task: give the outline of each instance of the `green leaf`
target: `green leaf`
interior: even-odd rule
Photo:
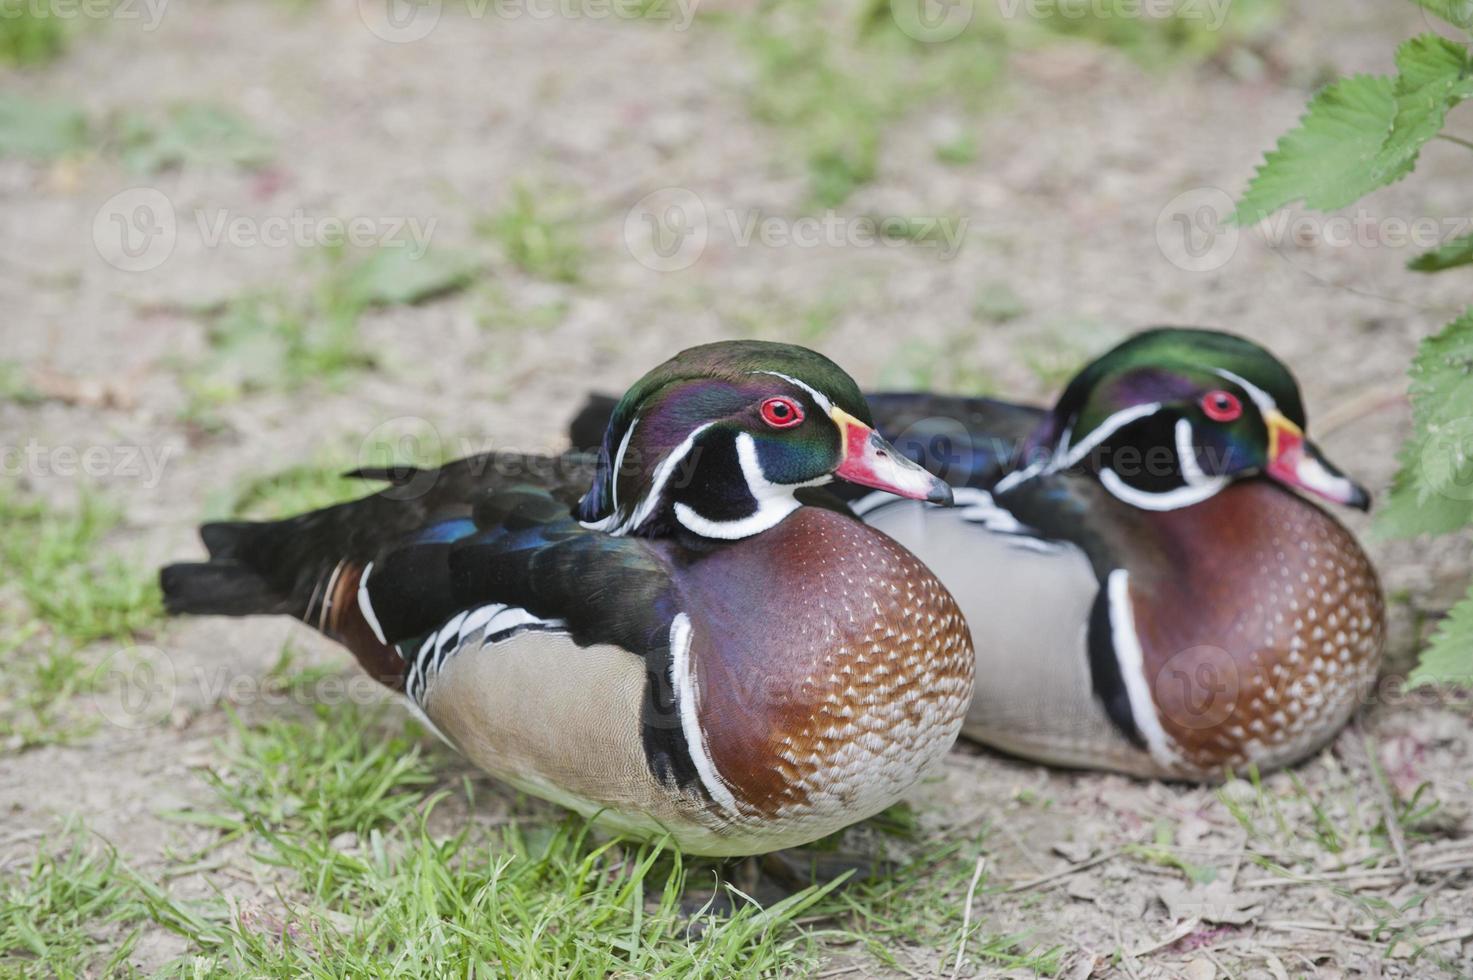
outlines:
[[[378,248],[369,258],[349,269],[340,286],[347,302],[364,306],[398,305],[418,303],[462,288],[473,279],[478,265],[474,258],[461,252],[429,250],[422,253],[408,246]]]
[[[1371,176],[1398,111],[1394,80],[1388,77],[1360,75],[1342,80],[1317,93],[1298,127],[1281,137],[1275,150],[1269,152],[1241,200],[1232,220],[1239,225],[1250,224],[1297,200],[1316,210],[1331,210],[1348,205],[1380,186],[1406,174],[1383,174],[1379,181]]]
[[[1406,681],[1409,688],[1435,684],[1473,687],[1473,592],[1453,608],[1421,655],[1417,666]]]
[[[1397,111],[1390,131],[1371,176],[1382,183],[1392,183],[1411,170],[1423,145],[1442,131],[1447,111],[1473,95],[1473,65],[1467,48],[1434,34],[1426,34],[1405,42],[1398,50],[1396,60],[1400,74],[1396,80]]]
[[[0,156],[20,156],[44,160],[54,159],[80,150],[85,146],[87,137],[86,119],[81,110],[71,104],[38,102],[11,96],[0,95]]]
[[[1412,171],[1422,146],[1441,131],[1448,110],[1473,95],[1473,60],[1467,48],[1431,33],[1407,41],[1397,50],[1397,77],[1358,76],[1340,81],[1317,94],[1298,128],[1285,135],[1266,157],[1239,204],[1233,220],[1239,224],[1250,223],[1302,198],[1307,208],[1329,211],[1348,205],[1376,189],[1396,182]]]
[[[1447,242],[1438,248],[1419,256],[1408,263],[1408,268],[1413,271],[1428,273],[1437,272],[1473,263],[1473,233]]]
[[[1418,5],[1453,25],[1465,29],[1473,28],[1473,0],[1412,0]]]
[[[1378,515],[1377,526],[1382,535],[1396,537],[1447,533],[1473,523],[1473,307],[1434,336],[1424,340],[1410,370],[1414,431],[1402,449],[1401,464],[1387,504]]]

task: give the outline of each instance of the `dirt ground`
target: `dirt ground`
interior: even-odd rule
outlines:
[[[1293,4],[1257,70],[1237,73],[1220,64],[1153,72],[1104,47],[1059,44],[1014,53],[1007,80],[979,113],[940,98],[887,131],[877,174],[839,213],[965,216],[965,245],[951,258],[919,245],[741,243],[727,216],[805,214],[805,179],[784,152],[785,132],[754,120],[745,100],[751,61],[726,31],[576,19],[449,20],[415,43],[386,43],[367,30],[352,1],[309,5],[234,2],[172,6],[152,33],[118,23],[84,35],[64,59],[40,71],[0,73],[7,91],[77,100],[93,115],[195,99],[233,105],[277,147],[268,170],[188,169],[141,177],[102,154],[55,165],[0,158],[0,333],[5,358],[58,383],[38,402],[0,404],[3,441],[55,447],[139,447],[164,456],[158,480],[113,471],[99,482],[127,516],[113,543],[140,564],[197,553],[193,527],[216,498],[251,476],[321,459],[397,418],[424,419],[452,453],[489,447],[552,451],[584,390],[615,391],[679,347],[734,335],[801,338],[839,360],[865,385],[915,383],[918,360],[946,361],[932,383],[951,386],[975,377],[1022,400],[1049,398],[1059,376],[1039,366],[1087,355],[1139,326],[1167,323],[1222,326],[1265,342],[1298,371],[1319,443],[1347,472],[1384,491],[1410,420],[1401,379],[1416,343],[1467,303],[1455,280],[1419,279],[1401,269],[1412,251],[1377,239],[1334,245],[1312,235],[1275,243],[1246,230],[1217,268],[1193,272],[1174,250],[1170,203],[1235,195],[1326,71],[1388,71],[1393,44],[1424,26],[1417,12],[1376,0]],[[992,932],[1023,932],[1066,949],[1063,975],[1435,977],[1473,972],[1473,738],[1466,699],[1401,696],[1388,684],[1351,732],[1295,772],[1223,790],[1249,807],[1279,807],[1246,830],[1215,790],[1046,770],[962,746],[914,801],[932,827],[990,825],[986,890],[971,913]],[[208,344],[198,310],[259,286],[301,283],[312,274],[300,248],[206,243],[193,214],[224,209],[255,221],[287,213],[433,219],[435,247],[470,247],[476,217],[504,205],[518,184],[575,191],[588,254],[580,283],[549,283],[494,261],[488,288],[368,313],[362,328],[381,368],[333,385],[258,394],[221,407],[222,429],[204,436],[180,417],[188,399],[179,368]],[[107,725],[79,744],[0,753],[0,857],[13,864],[65,815],[78,815],[144,870],[194,833],[159,816],[207,792],[193,771],[213,758],[226,726],[218,677],[264,673],[288,636],[320,663],[340,655],[283,620],[174,622],[156,639],[178,679],[171,722],[135,730]],[[1374,541],[1361,515],[1341,515],[1367,542],[1395,602],[1388,674],[1404,674],[1426,624],[1467,589],[1467,544]],[[173,254],[146,272],[115,268],[94,245],[95,218],[116,193],[139,186],[159,190],[181,217]],[[669,187],[696,195],[710,223],[706,248],[688,268],[652,269],[628,217],[646,195]],[[1419,176],[1364,203],[1376,215],[1445,215],[1468,205],[1461,148],[1432,143]],[[1390,802],[1370,773],[1366,746],[1386,771],[1392,795],[1438,801],[1436,817],[1408,834],[1405,863],[1370,841]],[[1316,819],[1312,800],[1349,844],[1297,880],[1274,875],[1255,859],[1301,856]],[[1141,856],[1165,834],[1175,853],[1220,870],[1211,895],[1186,889],[1180,868]],[[21,474],[25,489],[65,503],[82,482],[40,464]],[[973,133],[977,157],[959,165],[936,160],[936,133]],[[163,935],[144,942],[134,959],[146,969],[181,951]],[[935,970],[935,951],[896,950],[919,975]],[[981,323],[976,311],[1001,295],[1012,308]],[[247,719],[275,709],[244,703]],[[1411,921],[1441,924],[1398,935]]]

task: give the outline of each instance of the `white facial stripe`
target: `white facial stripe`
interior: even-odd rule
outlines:
[[[1103,441],[1128,424],[1156,413],[1162,409],[1162,404],[1157,402],[1144,404],[1121,410],[1108,417],[1092,431],[1059,462],[1057,452],[1054,463],[1049,466],[1049,471],[1054,472],[1070,468],[1082,460]]]
[[[683,441],[661,460],[653,475],[650,489],[629,518],[620,521],[618,511],[614,510],[606,517],[596,522],[580,522],[583,526],[592,530],[604,531],[614,536],[623,535],[640,526],[658,506],[666,485],[678,465],[692,449],[697,438],[715,423],[708,422],[692,430]]]
[[[826,474],[816,479],[797,484],[776,484],[767,479],[761,467],[754,438],[748,433],[739,433],[735,439],[739,465],[748,489],[757,504],[757,510],[752,514],[739,520],[722,522],[709,520],[684,503],[677,502],[675,506],[676,519],[686,528],[703,537],[731,540],[747,537],[773,527],[800,506],[793,493],[799,488],[826,484],[833,478]]]
[[[1174,767],[1180,760],[1161,724],[1145,673],[1143,652],[1135,625],[1129,589],[1129,573],[1124,569],[1116,569],[1109,574],[1107,581],[1109,615],[1112,644],[1129,701],[1133,720],[1153,759],[1165,768]]]
[[[765,374],[778,377],[807,392],[827,415],[833,411],[833,405],[830,399],[823,394],[804,382],[788,375],[775,371],[756,371],[752,374]]]
[[[380,643],[387,645],[387,640],[370,601],[368,590],[369,577],[374,563],[370,561],[364,568],[358,585],[357,600],[360,612]]]
[[[740,813],[737,803],[729,787],[716,768],[708,748],[704,731],[700,724],[698,694],[690,660],[691,630],[689,617],[681,612],[671,623],[669,641],[671,652],[671,682],[676,694],[681,725],[687,748],[698,775],[711,798],[726,811],[734,816]]]
[[[639,421],[637,416],[629,425],[619,445],[613,464],[611,479],[611,510],[618,511],[618,487],[619,477],[622,471],[622,465],[632,436]]]
[[[1186,418],[1180,418],[1175,428],[1176,448],[1183,479],[1186,484],[1194,486],[1200,485],[1210,479],[1200,466],[1197,456],[1192,425]]]
[[[1215,373],[1224,378],[1233,382],[1242,388],[1247,393],[1262,413],[1277,410],[1276,402],[1268,393],[1233,372],[1223,369],[1215,369]]]
[[[1149,493],[1130,486],[1112,470],[1104,469],[1099,472],[1099,480],[1106,490],[1119,499],[1140,509],[1160,512],[1178,509],[1199,503],[1211,497],[1225,487],[1231,480],[1226,477],[1212,477],[1202,484],[1185,486],[1163,493]]]

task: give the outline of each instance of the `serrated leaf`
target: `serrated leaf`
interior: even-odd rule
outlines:
[[[1297,128],[1281,137],[1275,150],[1269,152],[1240,201],[1232,220],[1241,226],[1256,221],[1301,198],[1310,209],[1332,210],[1354,202],[1380,185],[1405,175],[1382,174],[1379,182],[1372,177],[1383,146],[1398,113],[1394,79],[1389,77],[1361,75],[1341,80],[1316,94]]]
[[[1397,182],[1413,170],[1422,146],[1440,132],[1450,109],[1473,95],[1473,60],[1467,48],[1431,33],[1407,41],[1397,50],[1397,77],[1357,76],[1337,82],[1314,97],[1298,128],[1283,136],[1257,172],[1232,219],[1239,224],[1250,223],[1302,198],[1307,208],[1329,211],[1348,205],[1376,189]]]
[[[1442,131],[1447,111],[1473,95],[1473,65],[1467,48],[1434,34],[1425,34],[1401,44],[1396,56],[1399,74],[1396,80],[1396,115],[1371,177],[1383,183],[1391,183],[1412,168],[1423,145]]]
[[[1434,684],[1473,687],[1473,592],[1452,609],[1420,657],[1418,665],[1408,677],[1407,687],[1416,687]]]
[[[1473,0],[1413,0],[1416,4],[1453,25],[1465,29],[1473,28]]]
[[[1469,310],[1438,334],[1423,341],[1410,370],[1414,430],[1401,451],[1401,465],[1386,506],[1378,516],[1377,527],[1382,535],[1396,537],[1446,533],[1473,523],[1473,309]]]
[[[1408,268],[1413,271],[1429,273],[1441,271],[1473,263],[1473,233],[1447,242],[1438,248],[1419,256],[1408,263]]]
[[[342,281],[343,294],[350,303],[362,306],[400,305],[417,303],[454,291],[468,284],[474,276],[478,262],[466,253],[444,250],[431,250],[420,253],[409,246],[379,248],[366,260],[351,268]]]

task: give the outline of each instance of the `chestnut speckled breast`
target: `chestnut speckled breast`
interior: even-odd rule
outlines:
[[[692,621],[693,651],[702,730],[714,764],[747,820],[842,824],[846,812],[876,813],[910,786],[955,740],[971,696],[974,666],[969,634],[954,599],[929,570],[890,538],[843,514],[805,507],[758,541],[696,561],[677,579]]]
[[[868,520],[923,556],[943,581],[976,581],[958,597],[976,642],[979,682],[962,734],[1018,755],[1058,765],[1105,768],[1142,776],[1210,780],[1252,764],[1266,770],[1296,761],[1328,742],[1361,703],[1375,682],[1385,635],[1384,603],[1375,572],[1351,534],[1322,509],[1266,481],[1241,482],[1187,511],[1118,516],[1124,535],[1114,543],[1111,568],[1100,581],[1085,550],[1069,542],[1040,542],[1000,527],[994,509],[977,505],[940,513],[900,504],[875,509]],[[1096,501],[1096,513],[1110,513],[1111,501]]]

